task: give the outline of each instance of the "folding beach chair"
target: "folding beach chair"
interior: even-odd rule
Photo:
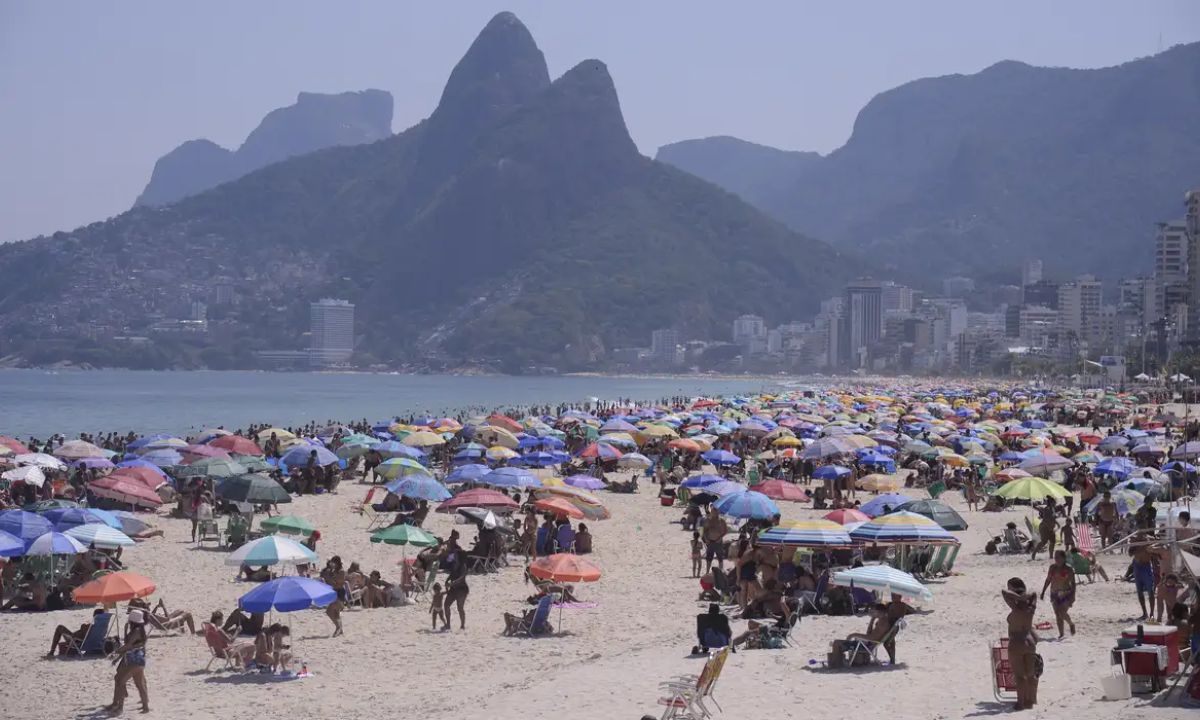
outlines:
[[[819,614],[823,612],[821,605],[826,590],[829,582],[829,571],[824,571],[819,578],[814,591],[810,593],[806,592],[802,592],[799,597],[801,604],[800,611],[803,612],[807,608],[811,608],[813,612]]]
[[[223,538],[222,539],[224,546],[228,549],[236,549],[247,542],[248,534],[248,525],[243,516],[239,512],[229,516]]]
[[[1074,531],[1075,543],[1080,552],[1086,554],[1095,552],[1095,540],[1092,535],[1092,529],[1090,524],[1086,523],[1080,523],[1074,526]]]
[[[549,634],[551,630],[548,622],[555,596],[548,593],[539,600],[533,614],[528,621],[522,620],[514,630],[512,634],[516,636],[523,635],[527,637]]]
[[[363,599],[365,591],[365,587],[353,588],[348,581],[344,586],[344,593],[346,597],[345,606],[348,609],[361,608],[365,605]]]
[[[906,624],[904,620],[898,620],[879,641],[872,641],[859,638],[854,640],[847,651],[847,658],[850,665],[854,665],[854,658],[861,652],[866,654],[869,658],[869,664],[879,664],[878,653],[879,648],[895,640],[900,631]]]
[[[950,552],[951,545],[942,545],[937,547],[933,556],[925,566],[924,575],[928,577],[936,577],[943,573],[945,562]]]
[[[205,668],[207,672],[211,667],[212,663],[218,659],[224,660],[227,669],[244,669],[241,652],[249,643],[233,643],[218,627],[205,621],[202,626],[206,644],[212,656]]]
[[[413,595],[414,599],[423,597],[432,591],[433,586],[437,581],[438,569],[434,567],[426,573],[425,582],[423,583],[414,582],[413,591]]]
[[[218,546],[222,543],[222,534],[216,519],[204,519],[197,522],[197,544],[201,545],[207,541],[215,542]]]
[[[1003,703],[1014,702],[1017,698],[1017,686],[1008,655],[1008,638],[1001,638],[990,645],[990,658],[992,671],[993,691],[996,700]]]
[[[81,640],[69,635],[64,640],[66,654],[75,656],[106,655],[106,640],[115,633],[113,613],[106,612],[94,616],[90,628]]]
[[[706,698],[711,699],[718,710],[722,710],[712,694],[730,651],[728,647],[710,656],[699,676],[681,676],[660,684],[660,688],[665,689],[670,694],[659,698],[658,703],[665,708],[662,718],[686,718],[690,720],[703,720],[712,716],[712,711],[703,703]]]
[[[941,574],[944,576],[948,576],[952,574],[954,563],[961,549],[961,544],[951,545],[941,570]]]

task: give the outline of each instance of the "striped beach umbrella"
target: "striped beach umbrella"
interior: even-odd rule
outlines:
[[[290,539],[277,535],[271,535],[248,543],[240,547],[227,557],[225,565],[236,566],[247,565],[256,567],[280,564],[284,565],[313,564],[317,562],[317,554],[306,547]]]
[[[854,540],[879,544],[901,544],[958,542],[951,534],[930,518],[907,511],[901,511],[877,517],[852,531],[850,535]]]
[[[911,575],[886,565],[869,565],[835,572],[829,580],[834,586],[861,588],[879,592],[885,596],[895,594],[914,599],[929,601],[933,599],[931,591]]]
[[[765,495],[754,491],[746,491],[727,495],[719,499],[714,505],[719,513],[737,518],[750,519],[770,519],[780,515],[780,511],[776,503]],[[708,487],[703,492],[709,492]]]
[[[102,523],[88,523],[73,527],[65,531],[65,535],[72,537],[84,544],[105,549],[113,549],[134,544],[134,540],[121,531]]]
[[[776,526],[763,531],[757,536],[760,544],[787,546],[794,547],[849,547],[854,543],[846,529],[837,523],[822,519],[785,521]]]
[[[448,499],[453,496],[446,488],[433,477],[426,473],[418,474],[414,473],[399,478],[390,482],[386,486],[388,491],[401,496],[422,500],[439,502]]]

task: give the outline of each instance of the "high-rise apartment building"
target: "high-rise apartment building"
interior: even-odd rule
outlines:
[[[354,318],[355,306],[346,300],[332,299],[324,299],[310,304],[310,363],[316,367],[326,367],[346,363],[354,353]]]
[[[674,365],[678,357],[679,336],[677,331],[673,329],[661,329],[652,331],[650,356],[653,361],[662,364]]]
[[[1043,275],[1043,262],[1039,259],[1026,260],[1022,267],[1022,287],[1041,282]]]
[[[855,367],[864,367],[867,362],[867,352],[871,344],[879,340],[882,330],[882,284],[874,280],[864,278],[848,282],[846,289],[845,313],[849,343],[851,364]]]
[[[1074,335],[1081,340],[1089,340],[1091,323],[1100,313],[1102,301],[1102,286],[1100,281],[1089,275],[1083,275],[1070,282],[1064,283],[1059,287],[1058,300],[1059,321],[1061,329]]]
[[[1158,231],[1155,238],[1154,271],[1155,289],[1155,301],[1154,314],[1156,318],[1175,315],[1179,312],[1174,309],[1181,305],[1187,305],[1189,300],[1189,253],[1186,222],[1182,219],[1177,221],[1158,223]]]

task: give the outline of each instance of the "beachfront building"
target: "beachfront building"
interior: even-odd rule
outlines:
[[[767,352],[767,331],[764,319],[760,316],[748,314],[740,316],[734,320],[732,329],[733,343],[743,348],[744,353],[752,355],[761,354]]]
[[[679,350],[679,336],[676,330],[667,328],[652,331],[649,359],[656,364],[666,366],[673,366],[678,364],[682,361]]]
[[[849,346],[849,359],[851,367],[856,368],[869,367],[868,353],[871,345],[880,339],[882,332],[882,283],[868,278],[860,278],[847,284],[846,288],[845,313]]]
[[[1032,285],[1041,281],[1043,277],[1043,262],[1039,259],[1031,259],[1026,261],[1022,266],[1022,287]]]
[[[337,299],[323,299],[310,304],[310,337],[309,360],[313,367],[331,367],[348,362],[354,351],[354,320],[355,306],[348,301]]]

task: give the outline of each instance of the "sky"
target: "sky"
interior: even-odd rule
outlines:
[[[920,77],[973,72],[1006,58],[1045,66],[1102,67],[1153,54],[1174,44],[1200,40],[1200,3],[1195,0],[940,0],[825,2],[802,0],[605,0],[601,2],[538,0],[424,2],[404,0],[212,0],[185,2],[174,0],[0,0],[0,241],[17,240],[102,220],[127,210],[146,184],[156,159],[187,139],[204,138],[235,148],[269,110],[293,103],[299,91],[336,92],[374,87],[390,91],[395,99],[394,130],[407,128],[431,113],[452,67],[494,13],[510,9],[530,28],[555,77],[587,57],[605,61],[614,78],[631,134],[645,155],[675,140],[725,134],[783,148],[827,152],[847,141],[857,113],[876,93]]]

